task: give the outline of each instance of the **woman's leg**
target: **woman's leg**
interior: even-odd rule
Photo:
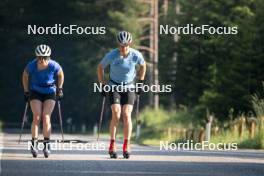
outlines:
[[[31,127],[32,138],[35,139],[39,138],[38,137],[38,130],[41,117],[42,111],[42,102],[39,100],[34,99],[30,101],[30,104],[33,115],[33,119]]]
[[[52,113],[56,102],[54,100],[48,99],[49,100],[45,100],[43,103],[42,119],[43,121],[43,133],[44,139],[50,137],[51,129],[51,120],[50,122],[51,115]]]

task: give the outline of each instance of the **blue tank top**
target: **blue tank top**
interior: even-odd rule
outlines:
[[[31,90],[44,94],[48,94],[55,93],[56,91],[56,87],[55,82],[59,71],[62,70],[61,66],[55,61],[50,59],[47,68],[42,70],[38,70],[37,63],[37,59],[35,59],[28,63],[27,67],[26,65],[26,70],[29,75],[29,82],[30,90]]]

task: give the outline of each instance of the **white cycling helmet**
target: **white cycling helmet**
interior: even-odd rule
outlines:
[[[132,43],[132,36],[129,32],[125,31],[122,31],[118,33],[117,38],[117,42],[121,45],[128,45]]]
[[[48,45],[42,44],[40,45],[38,45],[35,50],[36,57],[37,56],[44,56],[49,57],[51,54],[51,49]]]

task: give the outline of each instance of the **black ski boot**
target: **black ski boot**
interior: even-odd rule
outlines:
[[[45,159],[46,158],[48,158],[50,154],[51,153],[49,149],[44,149],[43,151]]]
[[[38,154],[38,143],[37,139],[32,139],[32,144],[30,150],[33,157],[36,158]]]
[[[32,147],[31,148],[31,153],[34,158],[36,158],[38,154],[38,150],[36,148]]]
[[[130,157],[130,141],[126,139],[124,140],[123,149],[123,156],[125,159],[129,159]]]
[[[115,151],[109,151],[110,158],[116,159],[118,156],[117,157],[117,152]]]
[[[114,140],[111,140],[109,148],[109,152],[108,152],[110,156],[110,158],[112,158],[116,159],[118,157],[117,154],[116,149],[116,145]]]
[[[128,151],[124,151],[123,153],[123,157],[126,159],[129,159],[130,157],[130,153]]]
[[[48,158],[50,154],[51,153],[50,148],[49,138],[44,138],[44,142],[42,143],[44,143],[44,147],[43,152],[45,158]]]

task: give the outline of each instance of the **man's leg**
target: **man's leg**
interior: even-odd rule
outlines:
[[[115,138],[116,140],[116,134],[118,126],[118,124],[121,114],[121,108],[120,104],[113,104],[111,105],[112,113],[112,118],[110,124],[110,136],[111,140],[110,138],[109,152],[110,158],[117,158],[116,147]]]
[[[122,110],[122,116],[124,124],[124,137],[123,150],[123,154],[124,158],[129,158],[130,156],[130,140],[132,132],[132,124],[131,115],[133,108],[133,106],[135,98],[135,93],[133,92],[125,92],[121,98]]]
[[[119,120],[121,116],[121,108],[120,104],[112,104],[111,107],[112,112],[112,116],[110,124],[110,137],[111,141],[115,141],[116,137],[116,133],[118,126]]]
[[[128,156],[130,151],[130,140],[132,132],[132,125],[131,114],[133,109],[133,105],[126,104],[122,106],[122,115],[124,126],[123,130],[124,134],[123,152],[124,156],[126,156],[126,158],[130,157]]]
[[[131,114],[133,109],[133,105],[126,104],[122,106],[122,115],[124,126],[123,133],[124,131],[124,139],[129,141],[131,137],[132,131],[132,125]]]

